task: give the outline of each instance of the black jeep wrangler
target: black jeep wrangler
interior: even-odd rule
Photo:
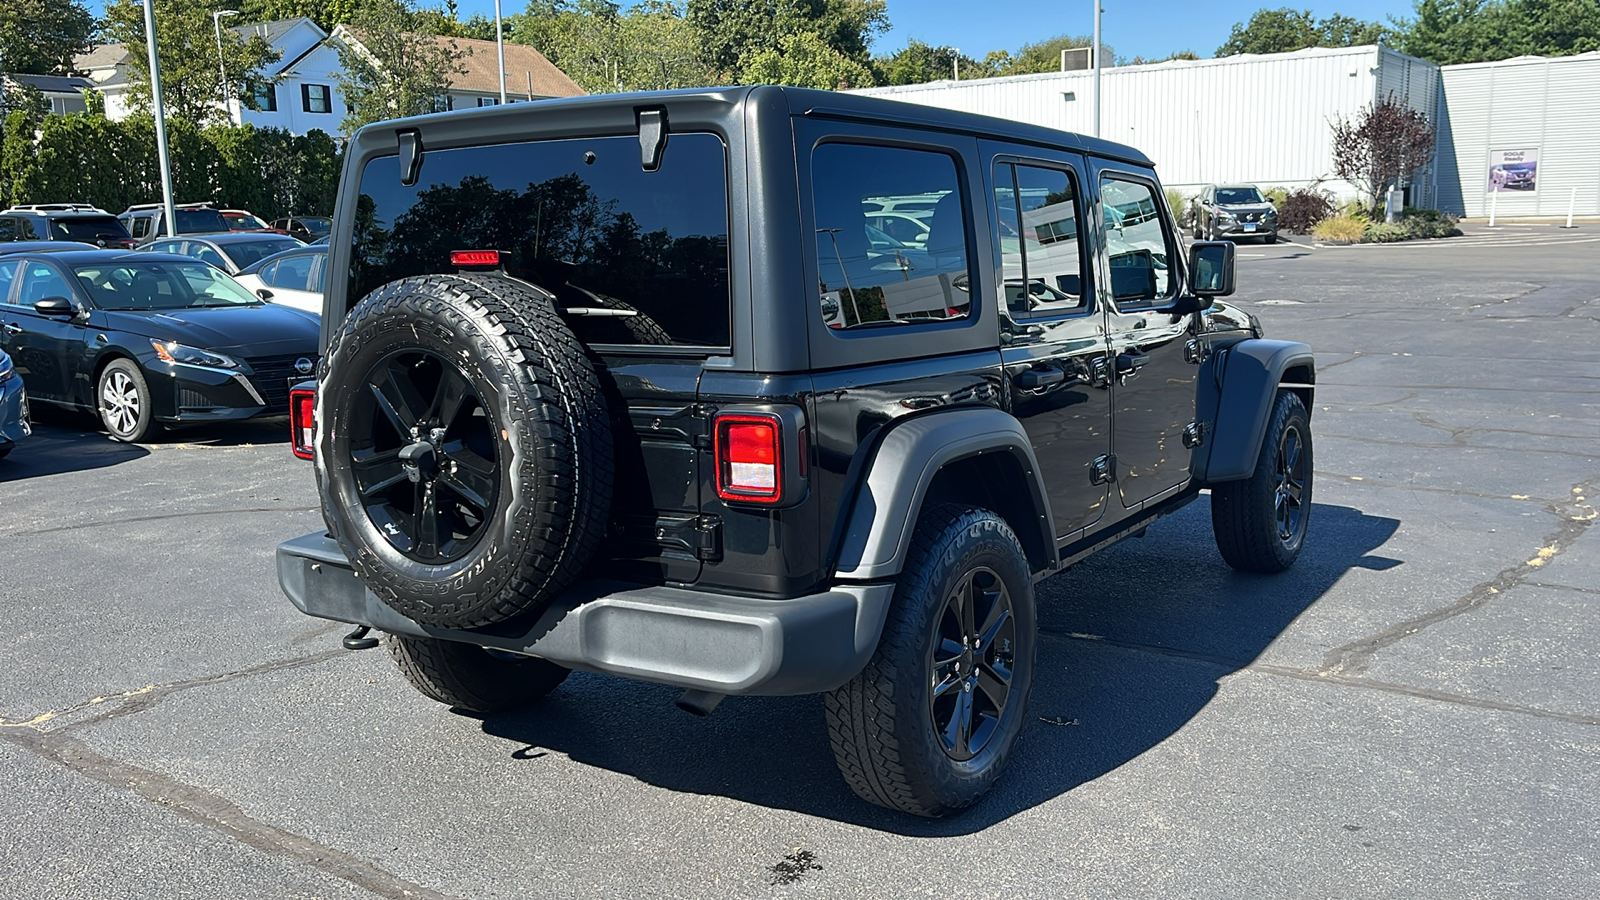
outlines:
[[[367,126],[349,145],[331,245],[319,380],[295,401],[296,452],[313,457],[328,530],[288,541],[277,551],[281,587],[304,613],[359,625],[345,645],[372,646],[378,628],[405,676],[426,695],[465,710],[492,711],[535,700],[577,668],[682,687],[681,707],[704,715],[725,696],[826,693],[827,727],[844,778],[867,801],[931,817],[972,805],[999,776],[1024,724],[1037,647],[1034,584],[1210,491],[1217,544],[1228,565],[1256,573],[1286,570],[1303,547],[1311,504],[1313,355],[1305,344],[1264,340],[1253,317],[1212,300],[1233,290],[1232,244],[1181,243],[1149,159],[1128,146],[989,118],[819,91],[758,87],[555,100]],[[892,209],[900,239],[873,226]]]

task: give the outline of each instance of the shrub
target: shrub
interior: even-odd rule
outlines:
[[[1267,189],[1263,192],[1264,196],[1268,200],[1275,206],[1281,209],[1289,194],[1288,190],[1281,187]]]
[[[1189,197],[1177,188],[1165,188],[1166,200],[1176,222],[1180,228],[1188,227],[1192,211]]]
[[[1279,220],[1280,228],[1296,233],[1310,233],[1317,224],[1335,213],[1335,208],[1331,196],[1324,192],[1308,188],[1301,188],[1289,194],[1279,204]]]
[[[1407,240],[1411,236],[1402,225],[1380,222],[1368,223],[1360,240],[1370,243],[1383,243]]]
[[[1325,241],[1354,242],[1360,241],[1370,223],[1364,216],[1347,214],[1324,219],[1313,228],[1312,233],[1316,239]]]
[[[1408,238],[1437,238],[1457,236],[1462,233],[1457,226],[1458,220],[1452,215],[1435,210],[1420,210],[1407,207],[1404,211],[1399,226],[1404,229]]]

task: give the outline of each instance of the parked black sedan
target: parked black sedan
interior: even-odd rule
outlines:
[[[0,350],[0,460],[8,455],[17,442],[31,434],[28,403],[23,381],[16,372],[12,360],[4,350]]]
[[[266,232],[229,232],[231,233],[162,238],[148,244],[143,249],[150,252],[172,253],[187,256],[212,264],[233,275],[267,257],[286,250],[303,247],[304,243],[298,238]]]
[[[320,320],[315,315],[260,301],[215,267],[187,257],[139,252],[93,250],[0,257],[0,347],[10,354],[33,402],[96,410],[113,439],[142,441],[161,425],[176,426],[287,413],[288,382],[315,371]]]

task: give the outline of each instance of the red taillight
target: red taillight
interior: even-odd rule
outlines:
[[[290,394],[291,441],[294,455],[304,459],[312,459],[314,455],[315,425],[315,391],[310,389],[293,389]]]
[[[765,503],[779,503],[782,499],[782,465],[780,420],[776,417],[761,415],[727,415],[716,418],[714,449],[717,467],[716,487],[719,496],[726,500]]]
[[[501,263],[499,250],[458,250],[450,252],[450,260],[452,265],[462,268],[491,267],[499,267]]]

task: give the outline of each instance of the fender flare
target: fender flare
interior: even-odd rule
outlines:
[[[1058,565],[1053,519],[1040,479],[1040,471],[1029,437],[1014,416],[993,407],[967,407],[909,418],[893,426],[881,440],[850,509],[834,572],[838,578],[868,580],[894,577],[900,573],[912,541],[920,511],[930,485],[941,468],[964,459],[990,453],[1008,453],[1016,459],[1029,486],[1034,519],[1046,549],[1045,569],[1052,572]],[[1017,530],[1029,527],[1029,522],[1012,522]]]
[[[1206,435],[1205,443],[1193,460],[1193,472],[1197,482],[1214,483],[1247,478],[1254,472],[1276,392],[1285,379],[1285,372],[1301,367],[1308,375],[1303,381],[1295,381],[1298,388],[1308,393],[1306,407],[1310,409],[1309,394],[1315,378],[1313,350],[1304,343],[1262,339],[1246,339],[1215,351],[1206,362],[1198,380],[1197,405]]]

